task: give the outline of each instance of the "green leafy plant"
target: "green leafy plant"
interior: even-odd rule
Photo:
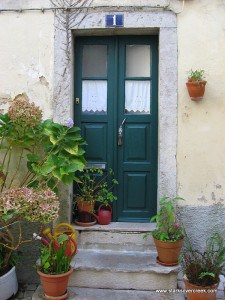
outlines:
[[[183,272],[186,276],[189,282],[196,285],[205,287],[206,286],[211,286],[219,282],[219,277],[225,264],[225,247],[223,238],[220,234],[216,233],[207,239],[205,249],[203,252],[199,251],[192,246],[188,237],[186,235],[186,245],[179,259]]]
[[[189,72],[188,70],[188,81],[193,82],[205,81],[204,80],[205,77],[204,76],[205,71],[201,69],[197,70],[192,70],[192,68]]]
[[[68,272],[70,269],[70,264],[75,254],[72,255],[66,251],[68,246],[70,243],[69,236],[65,234],[61,234],[61,235],[57,237],[54,241],[51,241],[50,245],[45,245],[43,244],[40,249],[40,257],[37,262],[36,269],[37,269],[46,274],[52,274],[50,275],[58,274],[62,274]],[[57,242],[58,247],[55,246],[55,242]]]
[[[30,103],[29,100],[25,94],[20,94],[14,98],[6,114],[0,114],[0,248],[0,268],[6,270],[10,264],[13,253],[15,253],[21,245],[32,241],[32,239],[23,239],[23,223],[20,221],[27,220],[30,222],[40,222],[40,232],[47,223],[51,222],[58,216],[59,208],[59,200],[56,194],[59,182],[66,184],[71,184],[74,180],[78,180],[76,176],[76,171],[82,171],[86,162],[84,158],[84,151],[82,147],[85,143],[80,134],[78,127],[73,127],[73,122],[69,117],[63,125],[49,120],[42,121],[42,111],[34,103]]]
[[[0,276],[4,275],[5,273],[5,272],[9,271],[11,267],[15,266],[20,260],[22,256],[22,253],[20,251],[16,251],[11,254],[9,254],[9,253],[5,247],[1,246],[0,247]],[[5,262],[7,254],[9,257],[8,263],[6,269],[5,266]],[[0,241],[1,243],[1,239]]]
[[[79,181],[76,186],[76,190],[77,192],[75,196],[75,203],[78,201],[87,201],[90,203],[97,201],[103,203],[106,205],[118,199],[117,198],[112,191],[114,187],[118,182],[113,176],[115,175],[111,169],[105,175],[102,169],[94,168],[90,169],[85,169],[79,178]]]
[[[151,218],[150,222],[156,221],[156,228],[152,233],[153,237],[158,240],[163,241],[175,241],[183,239],[184,235],[183,226],[179,224],[176,214],[176,208],[175,204],[180,200],[184,200],[185,199],[179,197],[171,198],[167,196],[164,196],[160,201],[160,207],[159,211],[156,215]]]

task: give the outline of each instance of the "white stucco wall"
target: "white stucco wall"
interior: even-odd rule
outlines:
[[[186,199],[185,205],[210,205],[220,201],[224,202],[225,182],[225,169],[224,165],[225,153],[225,141],[224,137],[225,127],[225,90],[224,86],[225,70],[225,3],[220,0],[199,0],[197,1],[185,1],[184,11],[178,15],[178,127],[177,164],[177,172],[178,194]],[[205,95],[203,100],[197,103],[190,100],[185,84],[187,77],[187,71],[191,69],[204,69],[207,82]]]
[[[42,108],[44,113],[44,118],[52,117],[53,91],[53,82],[54,78],[53,74],[54,60],[54,14],[50,10],[44,13],[35,11],[33,12],[24,12],[20,13],[2,12],[0,15],[0,39],[1,43],[0,50],[0,109],[6,109],[8,100],[12,99],[16,95],[23,92],[27,93],[28,97]]]

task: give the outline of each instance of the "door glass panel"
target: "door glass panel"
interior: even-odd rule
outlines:
[[[126,80],[125,85],[125,113],[130,114],[150,114],[150,81],[142,81]]]
[[[126,76],[129,77],[150,77],[150,45],[127,45],[126,48]]]
[[[82,111],[83,113],[94,114],[106,114],[107,112],[107,81],[105,80],[83,80],[82,83]]]
[[[82,76],[85,77],[106,77],[107,75],[107,46],[105,45],[84,45],[83,50],[83,63]]]

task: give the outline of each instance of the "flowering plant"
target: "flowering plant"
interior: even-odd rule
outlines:
[[[184,232],[183,227],[177,220],[176,214],[175,203],[179,200],[183,200],[185,199],[179,197],[171,198],[167,196],[164,196],[160,201],[160,208],[158,214],[152,217],[150,221],[156,221],[156,228],[152,233],[153,237],[158,240],[163,241],[175,241],[183,239],[184,235]]]
[[[76,171],[82,171],[86,162],[83,156],[84,152],[81,146],[85,144],[79,133],[79,127],[73,127],[72,119],[68,119],[64,125],[48,120],[42,121],[42,112],[39,107],[30,102],[25,94],[21,94],[16,97],[9,108],[8,113],[0,115],[0,268],[8,268],[12,254],[22,244],[32,241],[23,239],[22,220],[27,220],[31,222],[41,221],[41,230],[45,224],[51,222],[58,216],[59,208],[59,202],[56,193],[58,183],[70,184],[74,180],[78,180],[75,175]],[[18,233],[11,228],[15,223],[18,227]]]
[[[42,245],[40,249],[40,256],[36,264],[36,269],[46,274],[52,274],[50,275],[58,274],[62,274],[68,272],[70,269],[70,264],[72,260],[76,253],[76,249],[73,250],[74,245],[69,236],[65,234],[62,234],[57,237],[56,237],[51,241],[49,245],[43,244]]]

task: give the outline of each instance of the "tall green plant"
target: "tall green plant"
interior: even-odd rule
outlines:
[[[153,237],[159,240],[164,241],[175,241],[179,240],[183,238],[183,226],[178,223],[176,213],[176,205],[177,201],[181,200],[185,200],[184,199],[179,197],[171,198],[167,196],[164,196],[160,201],[160,207],[159,211],[156,215],[151,218],[150,222],[156,221],[156,230],[153,231]]]
[[[225,246],[223,238],[219,233],[216,233],[207,239],[204,251],[200,251],[196,249],[194,249],[188,237],[186,235],[186,245],[180,258],[180,260],[183,272],[186,276],[189,282],[193,284],[205,287],[206,286],[211,286],[214,284],[219,282],[219,277],[225,264]]]
[[[36,268],[46,274],[52,274],[50,275],[58,274],[62,274],[68,272],[70,268],[70,263],[74,255],[70,255],[66,254],[66,250],[68,246],[69,239],[68,235],[64,234],[59,235],[55,240],[59,246],[55,247],[54,241],[51,242],[49,246],[43,244],[40,249],[40,258],[37,264]]]

